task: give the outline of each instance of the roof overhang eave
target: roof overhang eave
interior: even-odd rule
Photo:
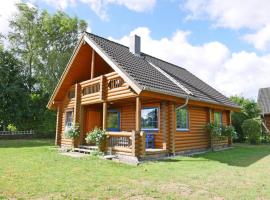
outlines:
[[[189,95],[189,99],[191,100],[203,102],[219,106],[223,106],[229,108],[234,111],[238,112],[242,109],[241,108],[240,106],[233,106],[220,103],[217,103],[212,101],[204,100],[206,99],[197,98],[193,96]],[[169,95],[180,98],[186,98],[187,96],[188,95],[176,94],[172,92],[167,91],[167,92],[157,89],[146,87],[145,88],[144,86],[143,91],[155,92],[160,93],[167,95]]]

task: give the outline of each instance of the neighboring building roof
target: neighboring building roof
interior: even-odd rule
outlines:
[[[261,109],[262,114],[270,114],[270,87],[266,88],[261,88],[259,89],[258,98],[258,103]]]
[[[185,97],[190,93],[190,99],[228,106],[233,107],[239,108],[239,106],[231,101],[226,97],[210,86],[201,80],[185,69],[154,57],[143,53],[139,56],[135,55],[130,52],[128,47],[101,37],[90,33],[86,33],[87,37],[98,46],[99,46],[104,53],[112,60],[116,63],[118,67],[122,69],[128,76],[132,78],[134,82],[138,85],[144,90],[154,91],[175,96],[181,97]],[[157,70],[156,66],[157,67],[162,70]],[[178,84],[175,83],[176,80]]]

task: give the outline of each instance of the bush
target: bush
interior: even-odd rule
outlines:
[[[80,125],[76,124],[71,127],[66,129],[64,133],[66,138],[70,138],[74,139],[78,137],[79,137],[80,133],[79,126]]]
[[[222,135],[233,138],[235,138],[237,134],[234,127],[229,125],[227,126],[222,126]]]
[[[8,131],[12,132],[16,132],[17,130],[16,126],[13,124],[9,124],[7,127]]]
[[[239,113],[233,112],[231,117],[232,123],[232,124],[235,128],[236,134],[235,141],[240,142],[244,142],[246,138],[246,137],[243,132],[241,127],[243,123],[247,118],[248,120],[248,117],[242,112]]]
[[[222,136],[222,126],[216,123],[210,122],[212,123],[208,123],[206,126],[206,131],[210,134],[211,138],[221,138]]]
[[[87,143],[93,143],[99,147],[99,149],[103,148],[101,147],[105,141],[106,137],[106,132],[102,130],[99,128],[93,128],[95,129],[88,133],[87,132],[87,137],[85,139]]]
[[[251,144],[258,144],[260,143],[260,139],[262,131],[261,124],[259,120],[253,119],[248,119],[244,121],[241,127],[243,132],[245,136],[246,135],[248,140],[250,143]]]

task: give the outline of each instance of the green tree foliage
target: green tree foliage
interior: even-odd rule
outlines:
[[[16,103],[15,99],[11,100],[10,104],[6,105],[6,109],[16,109],[16,114],[20,119],[15,121],[11,119],[6,121],[15,125],[19,130],[26,129],[33,129],[39,132],[55,131],[55,113],[46,109],[47,103],[69,59],[81,33],[86,30],[87,26],[86,22],[75,17],[71,17],[64,13],[59,11],[53,14],[51,14],[44,10],[40,10],[35,7],[30,7],[24,3],[19,3],[17,6],[18,12],[12,16],[9,22],[10,30],[7,36],[9,45],[8,50],[20,61],[19,70],[24,79],[17,79],[27,88],[26,102],[22,101],[24,106],[19,108],[11,105]],[[19,96],[20,91],[15,88],[14,92],[17,96],[17,100],[21,98]],[[17,115],[18,111],[21,115]]]
[[[25,105],[27,105],[27,100],[28,96],[27,89],[26,85],[24,84],[25,80],[25,76],[21,72],[21,63],[10,53],[6,51],[0,51],[0,109],[0,121],[2,129],[4,129],[10,124],[15,123],[19,123],[20,119],[22,118]]]
[[[260,115],[260,110],[258,104],[253,100],[243,98],[245,97],[237,96],[233,96],[229,98],[240,106],[241,106],[241,112],[233,112],[232,115],[232,125],[234,126],[237,133],[238,139],[238,141],[242,142],[245,141],[246,136],[245,134],[242,130],[242,125],[245,120],[249,119],[258,118]]]
[[[44,92],[51,94],[59,79],[78,40],[79,35],[86,30],[87,26],[86,22],[75,17],[70,17],[66,14],[60,11],[59,11],[54,14],[50,14],[46,11],[42,11],[34,7],[30,7],[26,4],[20,2],[17,6],[19,12],[10,20],[10,24],[11,32],[7,35],[10,43],[10,48],[15,55],[19,57],[23,64],[25,73],[31,81],[29,84],[29,89],[32,90],[35,82],[36,86]]]
[[[241,127],[242,127],[242,129],[245,136],[246,134],[248,141],[252,144],[259,144],[260,142],[260,138],[262,131],[261,124],[259,120],[252,119],[248,119],[244,121]]]

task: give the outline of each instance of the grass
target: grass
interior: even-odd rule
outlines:
[[[237,145],[232,149],[224,151],[205,154],[193,157],[177,157],[173,159],[146,163],[136,167],[102,160],[92,156],[78,159],[59,155],[53,145],[53,141],[47,140],[10,140],[8,141],[0,141],[0,199],[107,199],[213,199],[217,200],[226,199],[270,199],[270,146],[264,145],[257,146],[243,145]]]

